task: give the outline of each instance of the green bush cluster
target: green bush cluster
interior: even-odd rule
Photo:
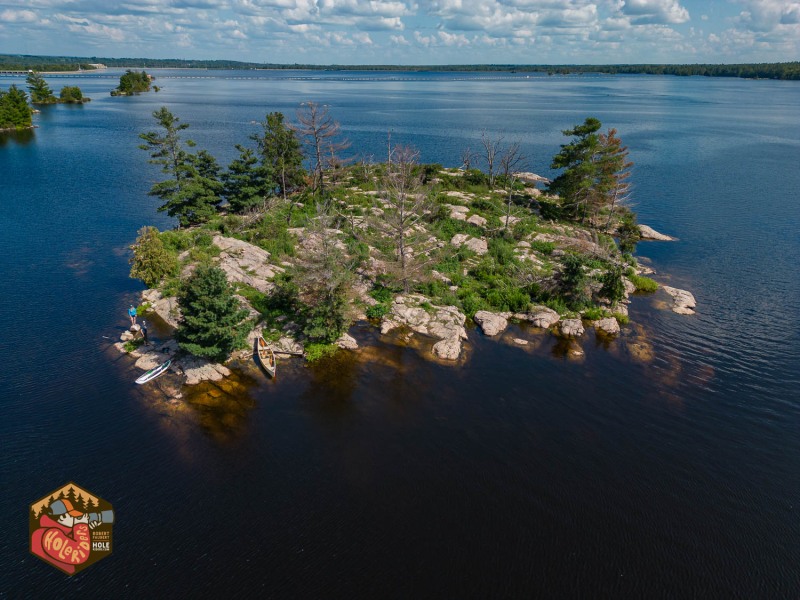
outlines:
[[[635,285],[637,292],[650,293],[657,291],[658,287],[658,283],[653,279],[643,276],[635,275],[631,275],[627,278]]]

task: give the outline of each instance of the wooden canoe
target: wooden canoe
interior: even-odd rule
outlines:
[[[259,336],[258,341],[258,356],[259,362],[268,375],[274,378],[276,375],[276,367],[277,367],[275,355],[271,347],[269,347],[263,336]]]

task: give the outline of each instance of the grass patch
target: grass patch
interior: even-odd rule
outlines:
[[[125,352],[129,353],[137,349],[144,344],[144,339],[140,337],[129,341],[125,342],[124,347]]]
[[[306,345],[305,350],[306,360],[311,363],[333,355],[339,348],[334,344],[311,343],[311,344]]]
[[[636,292],[652,293],[656,291],[659,287],[657,282],[651,278],[635,275],[633,275],[628,277],[636,288]]]
[[[619,313],[614,313],[613,315],[614,317],[617,321],[620,326],[624,326],[628,324],[629,322],[629,317],[626,315]]]

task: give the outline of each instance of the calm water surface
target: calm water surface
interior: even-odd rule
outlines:
[[[94,99],[89,105],[45,107],[34,135],[0,137],[0,365],[1,500],[6,532],[0,541],[0,597],[272,597],[277,598],[800,597],[800,391],[800,275],[800,85],[790,82],[658,77],[553,77],[384,74],[160,71],[156,73],[163,91],[126,99],[107,96],[119,75],[51,78],[51,88],[77,84]],[[158,175],[138,146],[137,134],[153,127],[151,112],[164,104],[191,126],[187,133],[226,164],[269,110],[292,114],[305,99],[328,103],[357,150],[381,158],[389,129],[393,140],[418,146],[424,161],[456,166],[465,146],[478,147],[481,129],[522,141],[532,170],[545,174],[565,130],[591,115],[618,129],[636,164],[633,179],[640,220],[681,239],[675,244],[640,243],[639,254],[651,260],[661,282],[692,290],[699,303],[698,315],[686,318],[658,308],[663,295],[635,299],[630,312],[635,323],[621,340],[605,346],[586,335],[583,361],[568,360],[554,338],[514,328],[511,333],[533,341],[526,351],[470,331],[469,359],[463,368],[440,367],[367,327],[354,328],[365,349],[311,369],[288,361],[274,383],[248,365],[224,396],[197,389],[183,406],[164,403],[156,387],[134,390],[132,361],[108,348],[125,326],[125,309],[142,287],[128,278],[127,247],[143,224],[172,225],[146,193]],[[117,513],[114,555],[71,579],[28,554],[27,505],[70,480],[112,502]],[[653,353],[652,360],[637,360],[633,342]]]

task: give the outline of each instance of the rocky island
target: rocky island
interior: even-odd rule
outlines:
[[[224,172],[208,152],[188,153],[178,134],[187,127],[165,108],[153,114],[162,130],[141,134],[153,160],[169,178],[150,191],[165,202],[160,209],[178,218],[180,226],[168,232],[144,227],[132,248],[131,275],[146,282],[139,311],[157,315],[176,332],[175,338],[145,350],[133,332],[126,332],[117,347],[135,357],[139,368],[149,369],[172,357],[172,369],[191,384],[228,375],[227,360],[252,356],[254,340],[263,334],[278,355],[303,356],[312,361],[342,348],[358,348],[347,329],[357,320],[369,320],[385,334],[398,331],[412,337],[430,359],[455,365],[463,363],[467,320],[473,321],[486,336],[502,338],[510,322],[524,323],[569,341],[582,337],[590,327],[604,339],[613,339],[628,322],[629,295],[657,291],[652,269],[638,262],[632,252],[640,239],[672,239],[638,223],[625,203],[630,162],[614,130],[599,134],[600,123],[593,118],[565,133],[573,138],[552,161],[563,173],[552,181],[517,168],[524,162],[516,145],[484,144],[489,154],[487,170],[420,164],[414,149],[388,145],[387,162],[329,160],[344,148],[338,126],[322,107],[308,102],[298,113],[298,123],[289,127],[280,113],[268,114],[255,149],[237,145],[240,155]],[[695,303],[690,293],[665,286],[676,312],[690,315]],[[586,180],[585,161],[601,166]],[[304,146],[312,164],[309,173],[302,168]],[[508,342],[524,347],[529,341],[515,337]]]

